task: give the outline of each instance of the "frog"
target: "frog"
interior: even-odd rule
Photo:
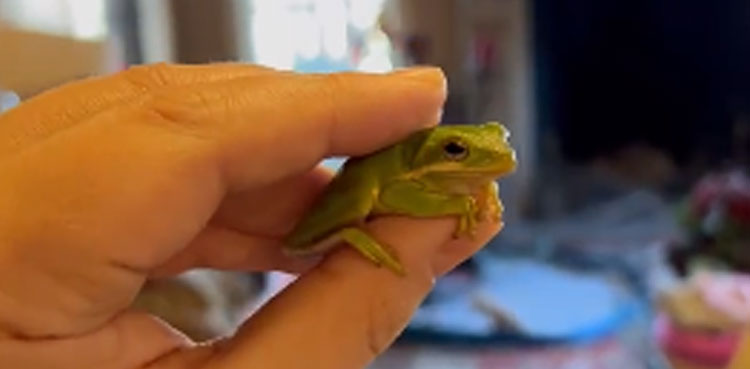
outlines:
[[[404,277],[406,270],[392,247],[381,242],[367,231],[365,225],[374,218],[382,216],[402,216],[416,218],[457,217],[456,226],[452,234],[453,238],[468,237],[475,238],[479,223],[486,219],[499,223],[504,208],[499,196],[498,180],[512,173],[517,167],[516,153],[509,143],[510,131],[496,120],[478,124],[442,124],[418,130],[395,143],[366,155],[347,158],[309,210],[302,216],[283,240],[284,253],[295,258],[322,254],[347,243],[377,267],[383,266]]]

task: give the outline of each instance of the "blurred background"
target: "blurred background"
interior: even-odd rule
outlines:
[[[750,149],[750,2],[741,0],[707,1],[687,0],[0,0],[0,112],[48,88],[82,77],[116,72],[135,64],[159,62],[201,63],[219,61],[244,61],[303,72],[362,71],[381,72],[416,64],[440,65],[448,75],[450,91],[442,124],[459,124],[498,120],[509,126],[520,163],[517,172],[500,182],[507,227],[484,251],[441,280],[399,340],[372,368],[490,368],[703,369],[725,368],[737,345],[737,331],[750,318],[750,295],[746,273],[750,265],[750,183],[747,176]],[[135,304],[165,318],[199,341],[227,333],[293,279],[282,273],[252,274],[197,270],[172,279],[147,284]],[[334,157],[324,163],[336,168],[342,160]]]

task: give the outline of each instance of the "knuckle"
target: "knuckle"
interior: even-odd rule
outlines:
[[[145,89],[151,89],[166,86],[168,83],[172,68],[170,65],[164,62],[154,64],[131,66],[121,74],[125,80],[137,87]]]
[[[343,88],[348,84],[348,79],[346,75],[339,73],[328,73],[330,74],[325,74],[321,76],[322,83],[329,92],[335,92],[339,91]]]
[[[321,80],[317,87],[311,92],[316,96],[313,96],[321,106],[321,112],[323,113],[322,120],[327,123],[329,130],[328,137],[333,140],[336,132],[338,132],[346,122],[341,109],[344,104],[341,96],[348,95],[347,91],[350,90],[351,82],[349,78],[345,75],[340,73],[333,73],[320,76]]]
[[[342,94],[346,94],[352,84],[350,78],[346,75],[339,73],[332,73],[330,74],[326,74],[320,77],[320,92],[323,93],[332,104],[336,104]]]
[[[213,126],[204,122],[202,118],[204,115],[198,106],[190,103],[186,103],[181,97],[166,93],[162,93],[151,96],[139,110],[153,119],[137,119],[141,124],[145,124],[179,136],[208,141],[214,140],[216,135]]]

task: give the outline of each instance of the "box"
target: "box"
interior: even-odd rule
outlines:
[[[75,79],[103,73],[107,70],[107,45],[105,41],[84,41],[62,36],[17,29],[6,26],[0,25],[0,88],[14,91],[23,99],[47,89],[69,81]]]

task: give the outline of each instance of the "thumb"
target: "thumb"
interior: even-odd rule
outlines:
[[[31,369],[53,368],[66,369],[95,368],[129,369],[141,367],[163,355],[180,347],[192,344],[188,339],[157,318],[148,314],[130,311],[119,315],[106,325],[94,331],[75,337],[38,339],[10,338],[0,340],[0,356],[8,367]]]

